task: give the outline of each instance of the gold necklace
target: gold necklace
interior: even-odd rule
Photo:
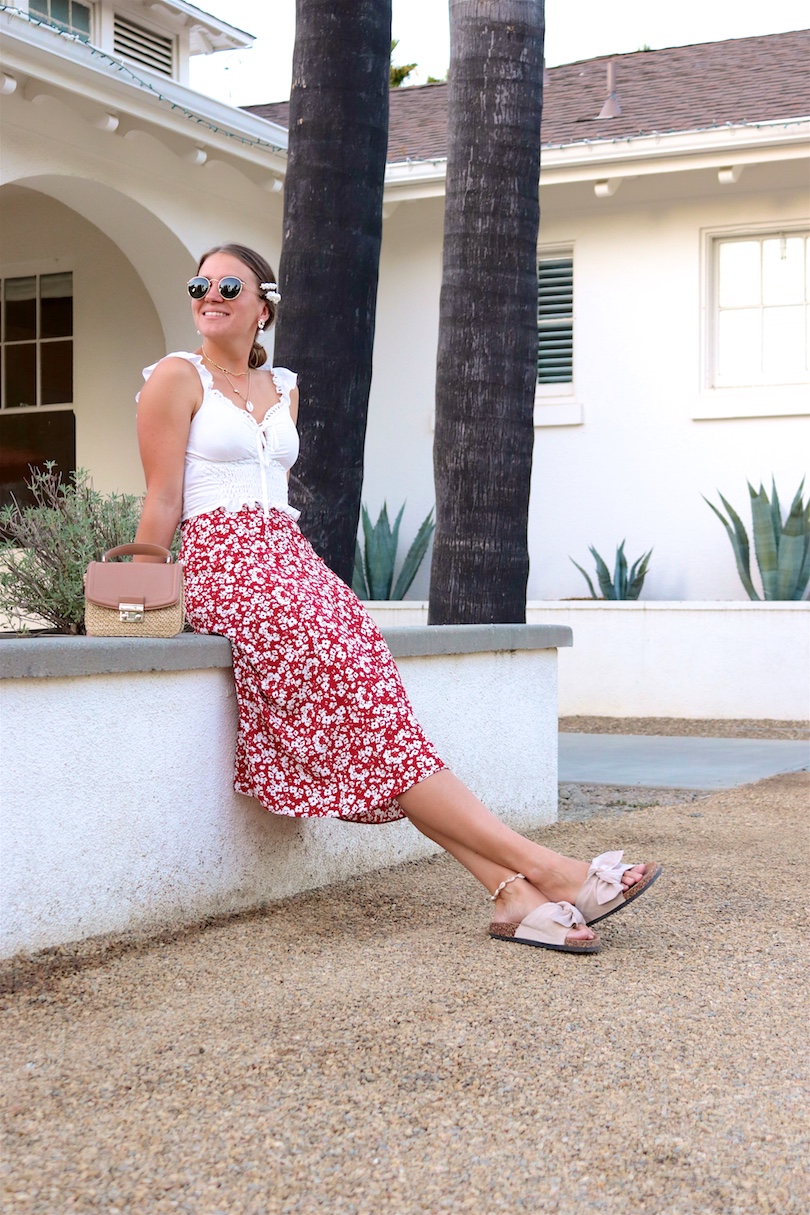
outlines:
[[[252,414],[254,411],[254,404],[249,400],[250,390],[250,366],[243,372],[230,371],[217,363],[207,354],[203,347],[203,356],[207,361],[224,375],[231,389],[244,403],[246,411]],[[240,378],[246,375],[248,376],[246,391],[244,396],[232,382],[231,376]]]

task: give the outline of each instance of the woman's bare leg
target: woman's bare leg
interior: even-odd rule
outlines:
[[[427,828],[415,819],[410,819],[419,831],[430,838],[462,864],[490,893],[494,893],[503,881],[514,876],[513,872],[481,856],[439,832]],[[518,923],[537,907],[551,900],[525,878],[509,882],[492,905],[491,920],[500,923]],[[590,928],[583,926],[571,930],[566,937],[566,941],[591,940],[595,935]]]
[[[417,828],[432,839],[439,835],[508,872],[506,876],[519,872],[549,901],[566,900],[573,903],[587,875],[588,863],[564,856],[525,838],[497,819],[453,773],[444,769],[405,791],[397,799],[404,812]],[[632,885],[643,877],[644,867],[638,866],[624,874],[622,881],[627,886]]]

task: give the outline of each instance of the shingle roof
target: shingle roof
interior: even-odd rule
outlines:
[[[551,68],[544,98],[542,137],[544,146],[731,125],[810,116],[810,29],[800,31],[601,57]],[[436,159],[446,157],[447,85],[443,83],[391,90],[388,162]],[[615,63],[617,95],[623,111],[614,119],[597,119],[606,96],[607,63]],[[289,119],[289,101],[244,107],[251,112],[286,127]]]

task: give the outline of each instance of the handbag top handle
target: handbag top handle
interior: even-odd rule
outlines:
[[[164,559],[167,564],[172,563],[172,559],[170,551],[162,546],[154,544],[137,543],[123,544],[113,548],[104,553],[102,557],[102,562],[118,557],[139,555],[160,557]]]

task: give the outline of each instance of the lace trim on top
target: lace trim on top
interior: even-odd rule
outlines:
[[[290,393],[298,377],[286,368],[258,369],[271,375],[280,398],[259,421],[216,388],[211,374],[200,355],[190,352],[175,352],[165,357],[182,357],[196,367],[203,387],[203,400],[192,421],[186,453],[182,521],[221,508],[234,513],[246,505],[261,504],[265,514],[276,508],[297,521],[300,513],[288,504],[287,472],[298,455],[298,435],[289,412]],[[143,370],[147,380],[158,362]]]

